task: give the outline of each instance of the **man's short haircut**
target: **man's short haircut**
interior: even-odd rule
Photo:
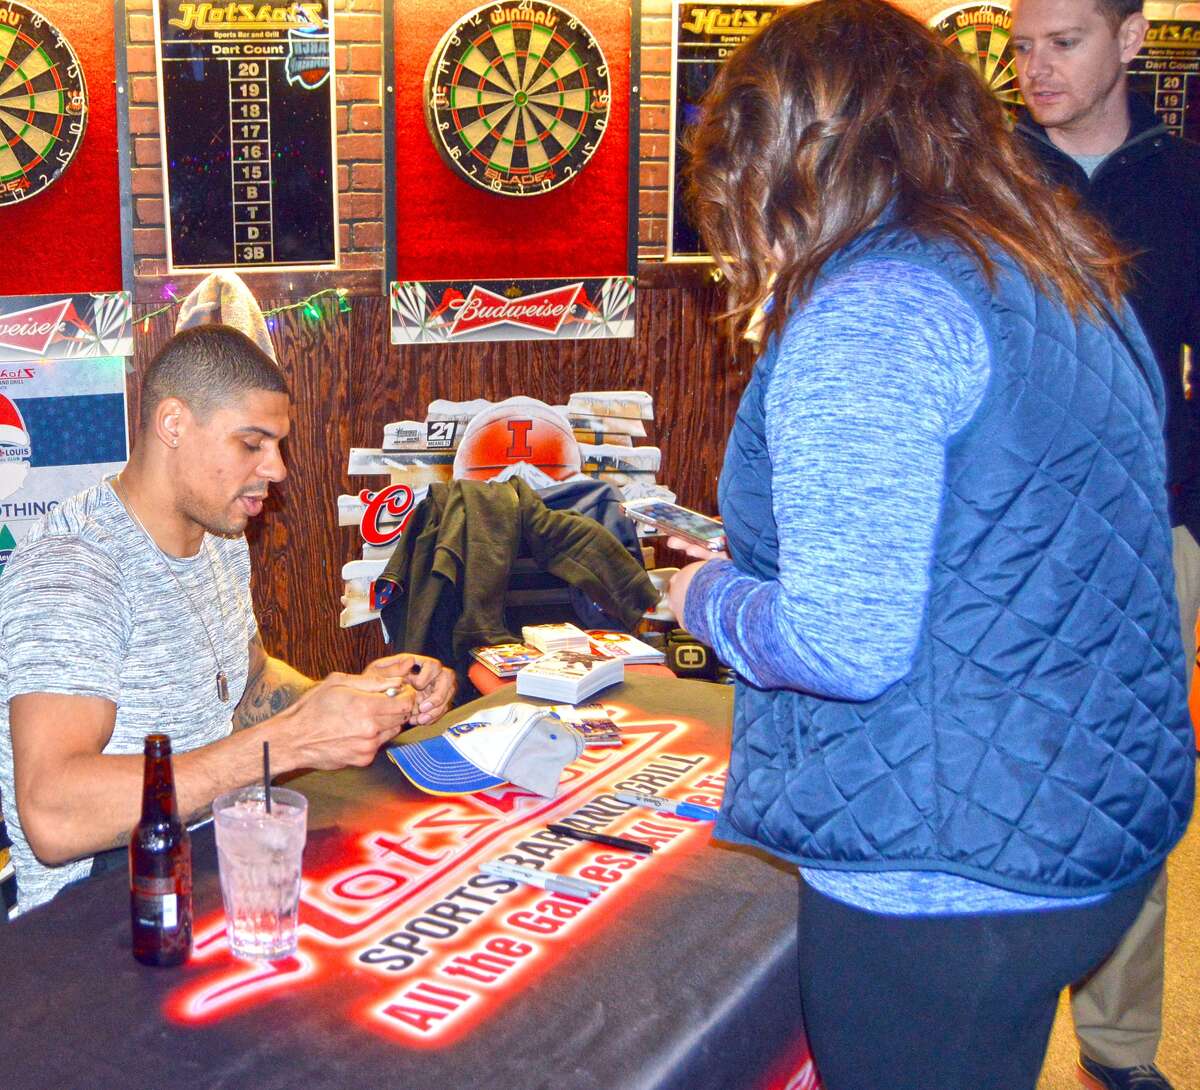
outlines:
[[[142,382],[140,416],[142,427],[148,426],[157,407],[166,398],[175,397],[184,402],[202,423],[215,411],[251,390],[288,394],[287,383],[278,365],[248,337],[232,327],[219,324],[206,324],[182,331],[171,338],[150,363]]]
[[[1129,16],[1142,13],[1143,7],[1143,0],[1095,0],[1097,8],[1115,32]]]

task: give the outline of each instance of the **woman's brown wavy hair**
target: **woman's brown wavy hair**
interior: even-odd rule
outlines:
[[[974,258],[991,284],[996,270],[988,245],[1006,250],[1043,293],[1058,296],[1074,317],[1117,303],[1125,282],[1125,258],[1102,228],[1063,192],[1050,189],[1008,131],[1004,110],[975,72],[920,23],[881,0],[821,0],[782,13],[728,59],[703,102],[701,119],[689,135],[689,195],[705,241],[730,282],[729,308],[723,316],[732,332],[745,331],[757,306],[770,294],[774,304],[764,319],[763,336],[780,331],[791,309],[806,300],[825,261],[875,223],[890,205],[897,222],[924,236],[951,240]]]

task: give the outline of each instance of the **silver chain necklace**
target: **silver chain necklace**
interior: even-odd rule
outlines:
[[[112,487],[115,495],[156,554],[179,589],[202,628],[216,667],[216,688],[219,701],[227,704],[229,697],[228,680],[213,640],[203,616],[185,586],[171,566],[168,557],[150,534],[131,505],[118,473],[112,479]],[[202,545],[217,594],[218,607],[223,629],[225,625],[224,611],[208,540],[206,536]]]

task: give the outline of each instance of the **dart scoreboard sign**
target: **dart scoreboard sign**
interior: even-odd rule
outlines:
[[[391,331],[393,344],[446,343],[469,341],[630,338],[634,332],[634,280],[630,276],[571,280],[399,282],[391,285]]]
[[[337,262],[337,204],[332,65],[333,37],[330,0],[286,3],[197,3],[155,0],[162,154],[167,209],[169,265],[172,270],[219,268],[334,268]]]
[[[724,0],[700,4],[684,0],[674,0],[672,35],[672,94],[670,150],[672,183],[668,206],[668,260],[710,260],[684,201],[683,173],[688,159],[682,143],[687,129],[699,119],[699,102],[715,78],[723,60],[748,38],[767,23],[790,1],[741,3]]]
[[[1160,121],[1175,135],[1200,142],[1200,21],[1168,20],[1152,20],[1143,47],[1128,67],[1130,86],[1151,103]]]
[[[0,572],[13,548],[37,521],[55,509],[62,500],[94,484],[120,468],[127,456],[125,365],[133,350],[130,296],[126,293],[55,296],[0,297]]]

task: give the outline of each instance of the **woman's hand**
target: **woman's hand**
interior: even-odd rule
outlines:
[[[672,577],[667,589],[667,601],[670,608],[680,626],[684,626],[683,615],[684,605],[690,584],[695,575],[708,561],[703,560],[689,564],[681,569]]]
[[[684,553],[695,560],[729,559],[727,551],[714,551],[706,547],[676,536],[669,536],[666,541],[667,547]]]

